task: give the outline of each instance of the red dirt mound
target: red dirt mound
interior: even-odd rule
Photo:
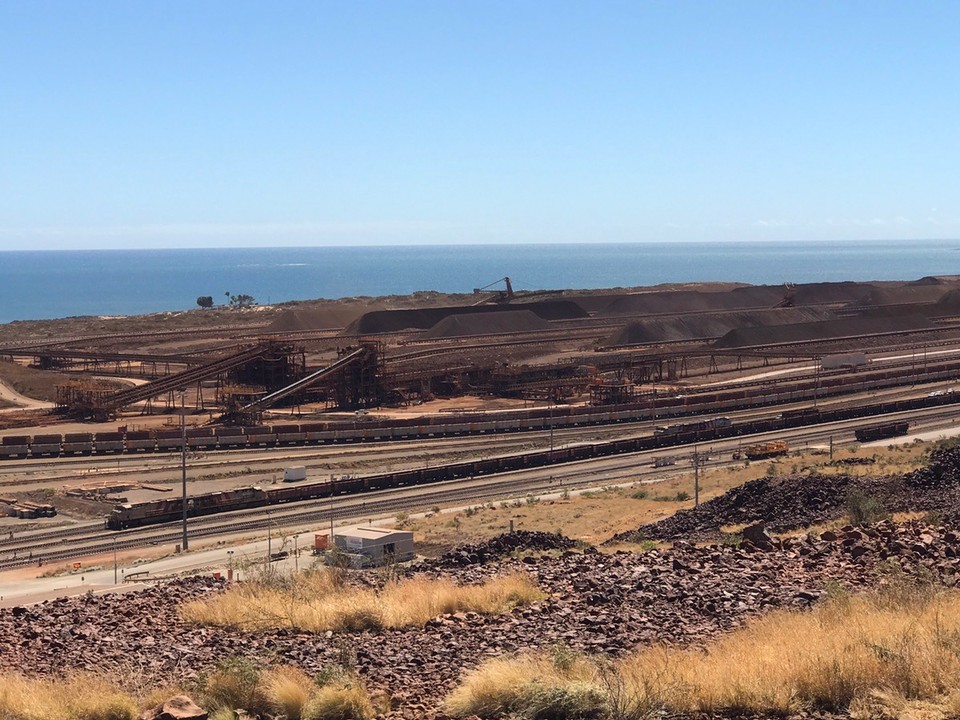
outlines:
[[[613,296],[610,302],[597,311],[597,315],[646,314],[676,314],[692,312],[772,308],[784,301],[787,291],[784,286],[750,286],[738,287],[728,291],[709,291],[689,290],[643,292],[627,295]],[[861,299],[876,287],[872,284],[852,282],[812,283],[794,286],[789,291],[795,306],[851,303]]]
[[[369,310],[369,306],[359,305],[342,305],[316,309],[296,308],[285,311],[267,327],[267,332],[297,332],[327,329],[337,329],[345,327],[351,322]]]

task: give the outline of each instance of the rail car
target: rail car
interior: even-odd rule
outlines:
[[[909,423],[905,421],[884,424],[855,429],[855,436],[858,442],[866,442],[906,435],[909,429]]]
[[[30,453],[30,444],[31,438],[28,436],[7,436],[0,439],[0,458],[7,459],[19,459],[28,457]]]
[[[674,418],[812,400],[846,392],[870,390],[897,384],[911,368],[907,367],[859,375],[855,378],[826,378],[818,383],[813,378],[774,386],[746,387],[677,396],[655,397],[613,408],[593,407],[570,407],[540,408],[493,418],[477,412],[450,417],[408,418],[395,421],[373,420],[312,422],[242,427],[190,428],[186,431],[188,448],[192,450],[218,450],[416,439],[477,434],[497,434],[553,428],[557,429],[653,419]],[[0,441],[0,460],[117,453],[179,452],[183,445],[181,429],[160,429],[149,431],[138,431],[10,436]],[[789,427],[877,413],[860,409],[842,409],[829,413],[810,407],[782,413],[779,427]],[[658,435],[673,437],[696,433],[706,437],[728,418],[720,417],[709,420],[662,425]],[[960,402],[960,393],[948,393],[883,404],[883,413]],[[960,362],[928,365],[925,380],[954,379],[960,371]]]
[[[772,442],[761,443],[749,446],[744,449],[743,454],[747,459],[752,460],[764,459],[769,458],[786,455],[790,449],[785,441],[770,441]]]
[[[82,433],[68,433],[64,435],[61,444],[61,454],[66,455],[89,455],[93,454],[93,433],[84,432]]]
[[[730,435],[735,432],[756,432],[767,428],[767,423],[747,423],[737,427],[732,425],[676,433],[668,438],[652,436],[573,446],[566,448],[462,462],[428,468],[413,469],[367,476],[272,488],[252,488],[198,495],[188,499],[187,517],[287,502],[293,502],[382,489],[424,484],[488,474],[506,472],[644,450]],[[174,521],[182,518],[183,508],[181,498],[172,498],[141,503],[117,505],[107,518],[107,527],[115,531],[146,524]]]
[[[728,427],[733,423],[728,417],[714,418],[691,423],[686,423],[667,426],[659,426],[655,428],[654,434],[658,436],[664,436],[675,435],[687,432],[708,431],[721,428]]]

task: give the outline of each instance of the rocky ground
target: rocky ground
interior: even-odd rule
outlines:
[[[502,617],[484,617],[470,613],[438,617],[419,630],[309,634],[287,629],[257,634],[187,626],[176,611],[183,601],[222,589],[221,582],[201,577],[163,585],[138,593],[64,600],[0,611],[0,672],[19,671],[46,676],[76,669],[104,671],[120,680],[134,676],[142,683],[190,682],[205,670],[231,656],[294,664],[313,674],[331,663],[353,663],[370,688],[385,691],[393,698],[394,718],[441,718],[440,702],[464,671],[490,656],[560,643],[584,652],[616,655],[653,642],[700,644],[772,608],[805,608],[819,599],[828,585],[838,584],[853,588],[873,585],[889,574],[895,562],[904,572],[954,585],[960,572],[960,537],[950,529],[913,524],[880,523],[796,540],[767,540],[761,531],[753,534],[756,543],[697,547],[683,542],[666,551],[604,554],[592,549],[542,549],[568,546],[568,540],[540,533],[495,539],[409,571],[450,575],[468,583],[508,570],[526,569],[550,598]]]
[[[242,656],[256,662],[293,664],[312,674],[335,663],[355,667],[369,688],[392,697],[391,719],[443,718],[442,700],[463,674],[489,657],[561,644],[585,653],[617,656],[654,642],[685,646],[703,644],[761,614],[777,608],[807,608],[836,588],[858,589],[913,579],[954,588],[960,580],[960,534],[955,529],[956,492],[960,484],[960,449],[936,451],[926,468],[892,479],[833,476],[768,478],[750,482],[696,509],[637,531],[646,537],[671,537],[673,547],[640,553],[600,551],[551,533],[519,532],[455,550],[401,571],[405,574],[444,575],[469,584],[507,571],[526,571],[549,597],[538,603],[495,618],[468,613],[435,617],[423,629],[310,633],[289,629],[258,633],[191,626],[181,620],[178,609],[182,602],[224,589],[223,581],[195,577],[124,595],[89,596],[0,611],[0,672],[18,671],[45,676],[76,670],[102,671],[123,684],[134,677],[141,686],[179,684],[186,690],[205,672],[226,659]],[[724,525],[765,521],[768,528],[808,526],[842,514],[854,489],[878,498],[887,506],[938,511],[945,524],[879,522],[782,539],[769,536],[760,523],[744,527],[736,540],[696,546],[686,538],[709,535]],[[354,576],[362,584],[383,582],[388,574],[376,572]]]
[[[784,532],[826,523],[848,514],[852,505],[863,505],[862,510],[874,513],[936,512],[952,525],[960,516],[960,448],[947,448],[934,452],[925,467],[904,475],[888,477],[854,477],[843,475],[793,475],[757,479],[746,483],[693,509],[683,510],[661,521],[615,536],[610,543],[681,539],[720,540],[722,528],[761,522],[771,531]]]

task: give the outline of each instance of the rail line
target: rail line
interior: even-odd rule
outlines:
[[[207,537],[265,528],[269,525],[321,521],[381,515],[431,504],[448,504],[459,500],[480,501],[521,496],[543,491],[599,485],[651,476],[668,476],[690,471],[686,469],[650,468],[651,458],[674,449],[683,454],[691,451],[689,444],[673,448],[664,448],[568,462],[561,465],[530,468],[476,478],[402,487],[369,493],[361,497],[347,496],[249,509],[217,517],[191,518],[190,536]],[[178,524],[169,524],[125,530],[104,541],[102,529],[90,525],[56,531],[41,540],[40,533],[15,543],[0,540],[0,551],[10,554],[16,549],[18,556],[0,559],[0,569],[27,566],[41,560],[45,563],[152,545],[178,541],[182,535]],[[821,442],[831,438],[839,442],[852,441],[854,420],[844,420],[811,427],[765,432],[701,443],[708,454],[729,452],[743,443],[786,438],[794,443]],[[899,419],[920,420],[924,426],[938,427],[937,416],[953,417],[950,407],[925,411],[895,413],[885,416],[885,420]],[[22,552],[28,546],[34,557],[23,557]],[[69,546],[52,549],[63,545],[70,538]]]

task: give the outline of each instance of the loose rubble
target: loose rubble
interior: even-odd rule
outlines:
[[[443,554],[440,558],[425,564],[435,568],[451,568],[464,567],[468,565],[488,563],[505,557],[520,550],[544,552],[554,550],[565,550],[577,546],[576,541],[555,533],[532,531],[517,531],[513,533],[499,535],[483,543],[463,545]]]
[[[553,533],[517,532],[455,549],[435,560],[409,566],[401,574],[451,577],[462,583],[477,583],[497,574],[521,570],[529,573],[548,597],[540,602],[494,618],[470,612],[438,616],[421,628],[343,633],[308,633],[289,628],[254,634],[231,629],[189,626],[180,618],[177,608],[184,602],[224,590],[224,581],[198,576],[133,593],[64,599],[0,611],[0,671],[52,676],[75,670],[102,672],[120,682],[134,674],[141,682],[178,683],[186,689],[205,672],[229,657],[241,656],[263,664],[285,663],[314,674],[333,664],[351,664],[371,690],[391,697],[390,720],[443,719],[442,700],[464,673],[490,657],[562,644],[579,651],[616,657],[653,643],[687,646],[703,644],[761,614],[780,608],[804,609],[819,601],[829,587],[866,588],[911,575],[954,588],[960,580],[960,533],[954,529],[960,480],[960,449],[935,452],[928,467],[898,478],[854,478],[847,476],[793,476],[752,481],[692,510],[635,531],[630,537],[671,538],[674,546],[640,554],[620,551],[607,554]],[[948,521],[943,525],[883,522],[792,538],[777,538],[768,531],[815,524],[841,515],[854,488],[881,500],[886,509],[938,509]],[[144,713],[143,718],[204,717],[203,711],[184,698],[175,698]],[[741,525],[739,541],[697,547],[688,539],[711,535],[726,525]],[[387,576],[367,573],[354,576],[357,583],[375,584]]]
[[[858,490],[862,497],[874,498],[887,513],[938,511],[950,525],[960,518],[960,448],[948,448],[933,453],[928,466],[908,474],[891,477],[853,477],[845,475],[799,474],[752,480],[692,509],[681,510],[664,520],[612,537],[608,544],[635,542],[647,539],[662,540],[684,539],[693,540],[719,539],[722,527],[763,522],[770,531],[783,532],[820,524],[842,517],[847,511],[851,494]]]
[[[197,577],[126,595],[89,596],[0,611],[0,673],[15,670],[50,676],[72,670],[98,670],[121,680],[132,672],[157,682],[189,682],[225,658],[241,655],[263,663],[290,663],[312,674],[345,659],[354,665],[370,689],[390,694],[395,709],[391,718],[442,718],[441,701],[463,672],[489,657],[526,649],[546,648],[561,643],[580,651],[618,656],[647,643],[701,644],[773,608],[806,608],[823,596],[826,586],[838,583],[853,589],[876,585],[893,566],[955,586],[960,572],[960,536],[948,528],[886,522],[796,539],[772,539],[759,527],[749,532],[756,542],[702,547],[679,541],[672,549],[638,553],[563,550],[555,556],[519,551],[494,563],[465,565],[452,570],[423,568],[427,573],[445,573],[462,582],[476,582],[500,572],[525,569],[549,596],[545,601],[494,618],[466,612],[436,617],[422,629],[313,634],[284,629],[255,635],[227,629],[189,626],[178,617],[178,604],[223,589],[222,581]],[[563,543],[558,537],[536,535],[518,540],[503,536],[479,547],[511,550],[528,542],[538,549]],[[475,549],[465,557],[480,557]]]

